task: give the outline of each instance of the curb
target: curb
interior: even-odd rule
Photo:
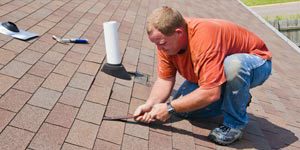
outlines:
[[[300,48],[294,43],[284,35],[276,29],[266,21],[259,15],[255,12],[252,10],[242,2],[240,1],[242,0],[238,0],[239,3],[243,6],[249,11],[256,17],[264,24],[266,25],[282,39],[290,45],[293,49],[299,53],[300,53]]]
[[[255,8],[264,7],[275,6],[288,4],[299,3],[300,3],[300,1],[295,1],[293,2],[286,2],[282,3],[268,4],[260,5],[252,6],[248,6],[246,7]]]

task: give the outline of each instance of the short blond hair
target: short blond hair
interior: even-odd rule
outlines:
[[[169,36],[167,35],[172,35],[175,31],[176,28],[183,27],[185,28],[186,27],[186,23],[183,17],[180,13],[180,12],[175,9],[171,8],[167,6],[163,6],[163,7],[155,9],[149,16],[147,19],[147,30],[148,36],[155,28],[163,34]]]

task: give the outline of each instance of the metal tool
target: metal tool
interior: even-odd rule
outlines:
[[[70,38],[72,39],[64,38],[60,38],[54,35],[53,34],[52,38],[60,43],[66,44],[67,43],[80,43],[84,44],[88,43],[88,39],[82,38]]]
[[[122,116],[105,116],[104,115],[103,120],[121,120],[128,119],[132,119],[135,117],[132,115],[124,115]]]

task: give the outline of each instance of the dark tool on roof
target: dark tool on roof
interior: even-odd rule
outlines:
[[[121,116],[105,116],[104,115],[103,120],[121,120],[132,119],[135,117],[132,115],[125,115]]]

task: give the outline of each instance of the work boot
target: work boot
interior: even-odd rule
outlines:
[[[208,136],[209,139],[214,142],[221,145],[228,145],[234,142],[242,137],[242,131],[239,129],[235,129],[228,127],[224,125],[220,125],[220,126],[212,130]]]

